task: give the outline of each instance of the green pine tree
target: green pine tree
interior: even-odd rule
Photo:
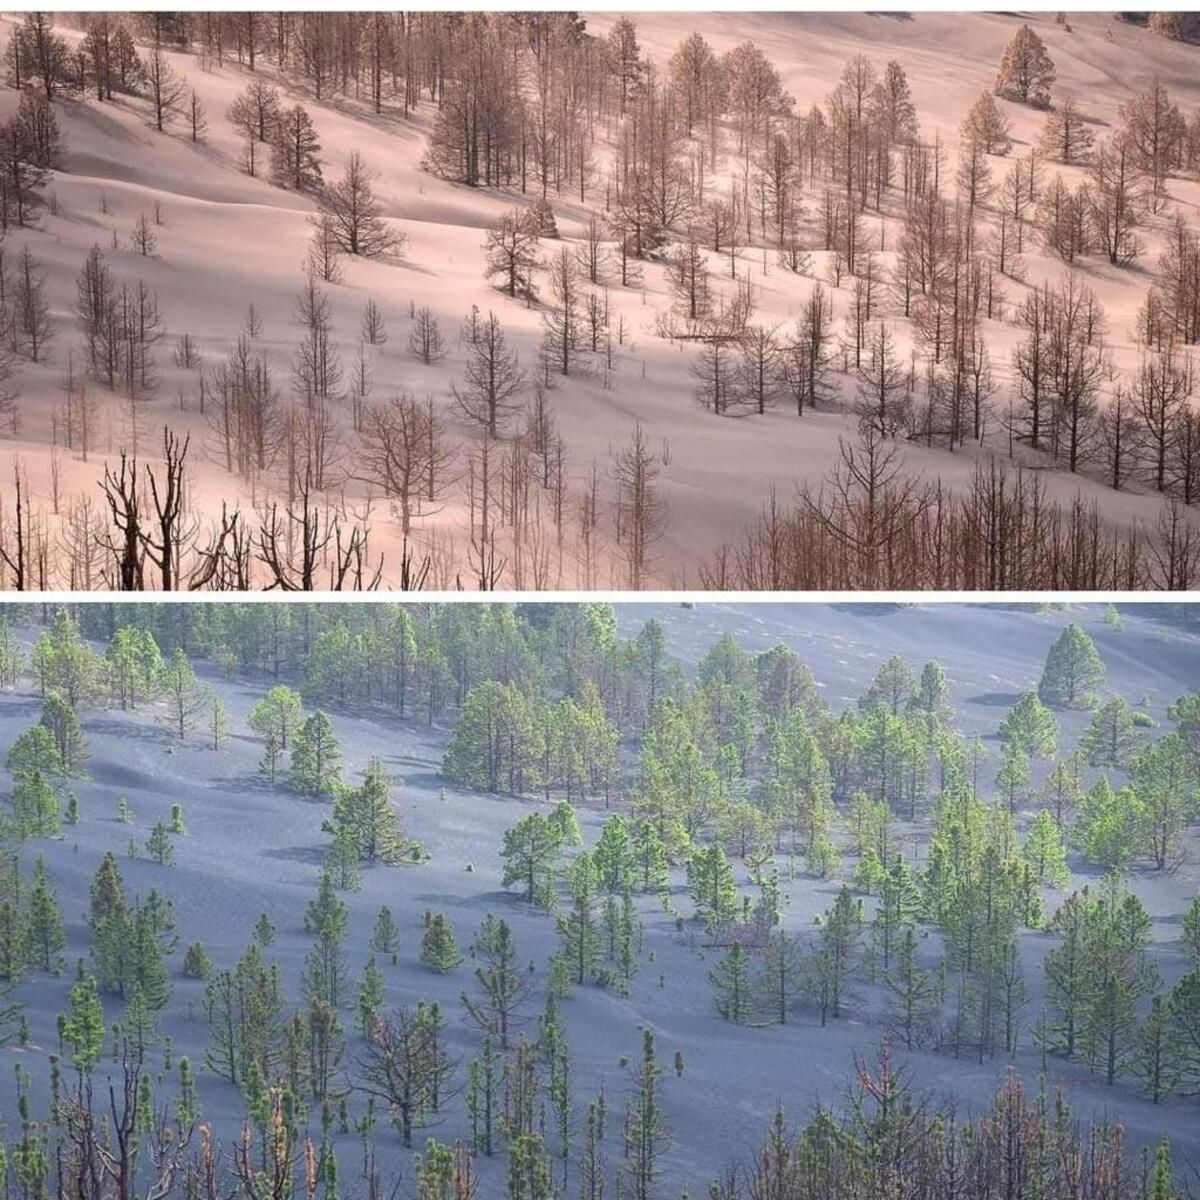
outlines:
[[[596,912],[599,879],[593,856],[586,852],[579,855],[571,866],[567,878],[572,901],[569,909],[558,917],[558,928],[561,940],[559,951],[573,984],[579,987],[596,976],[600,959],[601,941]]]
[[[665,846],[657,828],[652,822],[643,820],[635,825],[633,837],[633,849],[636,866],[637,885],[642,891],[665,896],[669,882],[669,866]]]
[[[458,946],[451,922],[443,913],[427,914],[420,946],[420,960],[437,973],[449,973],[462,962],[462,955]]]
[[[97,989],[96,979],[90,975],[72,986],[68,998],[68,1010],[61,1024],[63,1040],[71,1049],[75,1066],[83,1074],[88,1074],[99,1061],[103,1048],[106,1030],[103,1011]]]
[[[1020,803],[1027,797],[1031,778],[1028,755],[1019,740],[1014,739],[1004,742],[1000,769],[997,773],[996,784],[1011,814],[1015,814]]]
[[[1062,833],[1049,810],[1041,809],[1037,814],[1026,835],[1023,851],[1039,882],[1055,887],[1063,887],[1069,882],[1070,876]]]
[[[1172,1041],[1173,1062],[1178,1073],[1179,1089],[1193,1095],[1200,1090],[1200,970],[1193,970],[1178,981],[1171,990],[1168,999],[1168,1007],[1173,1034]]]
[[[390,797],[390,785],[380,760],[373,756],[367,767],[362,785],[357,788],[338,788],[335,793],[333,829],[346,831],[356,847],[360,860],[369,864],[412,861],[419,848],[404,837],[397,812]],[[300,753],[303,734],[302,730],[293,758]]]
[[[157,822],[153,827],[146,844],[146,853],[154,862],[161,866],[174,865],[174,850],[168,826],[161,822]]]
[[[762,1006],[777,1024],[786,1024],[802,992],[803,980],[803,960],[799,945],[793,935],[782,929],[775,929],[768,937],[764,946],[761,970],[757,982],[757,997]]]
[[[1127,864],[1135,855],[1146,809],[1134,789],[1128,786],[1114,792],[1106,777],[1102,777],[1083,798],[1078,807],[1073,832],[1073,840],[1088,861],[1113,869]]]
[[[1197,895],[1183,916],[1181,923],[1182,935],[1181,940],[1183,949],[1191,963],[1193,969],[1200,969],[1200,895]]]
[[[56,897],[47,875],[44,858],[39,855],[35,862],[34,874],[29,897],[25,931],[26,951],[30,967],[47,972],[58,972],[63,964],[61,952],[67,945],[66,931]]]
[[[895,957],[885,977],[888,1000],[888,1025],[892,1031],[898,1033],[908,1049],[918,1048],[926,1041],[934,1025],[939,1001],[939,986],[936,977],[920,965],[917,958],[917,933],[910,925],[904,929],[897,944]]]
[[[36,773],[50,779],[60,779],[66,774],[58,746],[51,731],[41,723],[22,732],[11,745],[6,756],[5,765],[14,780]]]
[[[828,1017],[839,1018],[848,995],[849,983],[857,966],[857,955],[863,922],[862,901],[854,898],[847,887],[843,885],[833,906],[825,913],[820,925],[820,944],[813,962],[809,983],[820,1012],[822,1026]]]
[[[276,782],[279,762],[283,752],[278,736],[274,731],[268,731],[264,740],[264,752],[259,764],[259,773],[267,779],[272,785]]]
[[[319,878],[317,896],[307,904],[304,920],[304,931],[309,934],[317,934],[328,920],[332,920],[335,928],[344,933],[348,925],[349,911],[344,901],[337,896],[332,877],[324,870]]]
[[[1088,728],[1080,742],[1080,749],[1089,766],[1126,771],[1140,740],[1130,707],[1123,697],[1113,697],[1095,710]]]
[[[1149,1200],[1178,1200],[1173,1183],[1173,1176],[1170,1153],[1170,1142],[1165,1136],[1160,1141],[1156,1151]]]
[[[193,729],[210,706],[209,692],[199,682],[182,648],[177,647],[160,673],[160,687],[166,702],[166,714],[164,721],[181,741]]]
[[[697,849],[688,864],[688,885],[697,910],[696,914],[710,933],[727,928],[739,913],[738,894],[732,869],[721,843],[714,843],[709,846]]]
[[[300,696],[289,687],[279,685],[271,688],[264,698],[257,703],[249,715],[248,724],[251,729],[265,738],[274,738],[280,754],[289,750],[292,737],[302,720],[303,708]]]
[[[1038,694],[1042,702],[1053,707],[1079,707],[1085,705],[1094,690],[1103,683],[1105,672],[1104,665],[1092,639],[1079,625],[1072,623],[1065,628],[1049,652],[1038,687]]]
[[[625,1160],[623,1166],[623,1178],[630,1200],[652,1200],[658,1193],[663,1158],[671,1144],[659,1094],[662,1069],[657,1062],[654,1035],[648,1028],[643,1033],[643,1047],[641,1063],[635,1073],[633,1089],[628,1100],[624,1117]]]
[[[388,906],[380,906],[371,939],[371,949],[377,954],[386,956],[394,963],[399,952],[400,938],[391,910]]]
[[[17,776],[12,792],[11,799],[14,832],[20,838],[40,838],[56,836],[61,826],[60,807],[57,793],[51,781],[36,770]]]
[[[182,965],[182,973],[189,978],[206,980],[211,976],[213,963],[202,944],[198,942],[192,942],[186,949]]]
[[[1138,1028],[1132,1059],[1132,1072],[1141,1082],[1145,1092],[1156,1105],[1170,1097],[1178,1086],[1179,1077],[1175,1054],[1175,1032],[1166,1000],[1160,993],[1152,997],[1150,1010]]]
[[[505,831],[501,855],[504,865],[501,886],[508,887],[515,883],[521,884],[524,901],[548,908],[554,905],[554,890],[563,844],[560,824],[536,811],[523,818],[513,827]]]
[[[1001,724],[999,731],[1000,740],[1005,744],[1014,743],[1030,758],[1053,757],[1056,752],[1058,728],[1056,719],[1036,693],[1029,692],[1022,695]]]
[[[40,724],[49,731],[57,747],[63,772],[71,777],[85,774],[85,765],[88,755],[84,735],[75,709],[65,694],[57,690],[51,690],[45,695]]]
[[[208,727],[211,749],[218,751],[229,735],[229,727],[228,712],[222,700],[214,693],[209,693]]]
[[[716,1007],[721,1016],[734,1024],[743,1024],[750,1020],[753,991],[751,981],[749,954],[739,941],[734,941],[725,954],[710,973],[710,979],[714,986],[716,994]]]
[[[375,959],[372,955],[368,960],[358,987],[358,1008],[359,1030],[366,1037],[370,1037],[372,1029],[383,1006],[384,998],[384,979]]]
[[[622,894],[635,885],[637,865],[627,823],[621,815],[613,814],[605,821],[593,852],[593,856],[601,887],[610,894]]]
[[[295,733],[292,746],[289,785],[291,789],[303,795],[320,797],[333,794],[340,779],[340,765],[341,751],[330,720],[324,712],[318,710],[309,716]]]

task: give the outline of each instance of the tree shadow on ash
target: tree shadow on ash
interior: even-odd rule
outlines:
[[[259,852],[261,857],[281,861],[298,863],[319,866],[323,865],[326,855],[326,849],[321,846],[293,846],[263,849]]]
[[[965,703],[988,707],[997,707],[1012,708],[1020,699],[1020,694],[1016,693],[996,692],[990,692],[968,697]]]
[[[158,793],[162,791],[162,781],[149,773],[116,762],[100,760],[88,763],[88,783],[121,791],[135,792],[137,791]]]
[[[282,779],[277,779],[274,784],[264,777],[255,773],[237,775],[214,776],[206,780],[212,790],[235,794],[248,792],[260,796],[269,796],[278,791],[281,795],[285,790]]]
[[[157,744],[166,747],[179,745],[179,739],[172,730],[163,725],[99,716],[84,718],[81,723],[85,735],[93,733],[114,738],[120,741],[134,741]]]
[[[465,896],[459,893],[421,893],[413,896],[412,901],[432,906],[440,906],[458,908],[466,908],[483,911],[493,911],[501,908],[511,912],[537,913],[542,911],[524,901],[519,892],[504,890],[497,890],[472,894]],[[464,868],[464,875],[469,874]]]
[[[446,778],[440,772],[436,773],[428,772],[420,773],[400,772],[405,787],[433,792],[446,785]]]

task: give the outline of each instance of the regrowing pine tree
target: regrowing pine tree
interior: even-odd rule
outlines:
[[[535,812],[523,818],[513,827],[505,831],[501,856],[504,864],[502,886],[521,885],[524,901],[546,908],[554,907],[554,891],[563,844],[561,825],[551,817]]]
[[[451,922],[445,915],[439,912],[435,914],[427,914],[420,946],[420,960],[436,972],[444,974],[452,970],[462,962],[462,956],[457,943]]]
[[[1065,628],[1053,645],[1048,655],[1038,687],[1038,695],[1042,702],[1052,707],[1072,708],[1086,705],[1093,692],[1104,680],[1105,668],[1092,639],[1079,625],[1072,623]]]
[[[318,711],[309,716],[295,733],[292,750],[289,786],[295,791],[303,795],[318,797],[332,795],[340,779],[340,765],[341,751],[330,720],[324,712]]]

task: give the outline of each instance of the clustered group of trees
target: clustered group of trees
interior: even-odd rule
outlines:
[[[599,372],[608,387],[632,331],[612,291],[642,288],[646,267],[664,270],[673,305],[657,317],[655,333],[696,345],[697,398],[714,414],[762,413],[777,405],[849,407],[859,423],[832,472],[703,565],[705,586],[1148,587],[1185,590],[1196,580],[1200,547],[1190,509],[1200,492],[1190,348],[1200,334],[1196,234],[1170,206],[1169,181],[1200,162],[1200,119],[1186,117],[1157,79],[1122,108],[1120,125],[1100,144],[1078,103],[1054,94],[1055,69],[1040,36],[1022,24],[1004,53],[993,93],[983,93],[964,119],[955,165],[938,137],[921,130],[902,63],[855,57],[826,101],[801,112],[768,57],[750,41],[720,55],[695,32],[661,65],[647,60],[627,17],[597,36],[574,14],[90,14],[79,39],[65,37],[47,13],[28,13],[8,43],[6,67],[23,100],[0,138],[2,223],[33,224],[62,151],[53,108],[58,97],[142,96],[156,129],[205,139],[204,106],[169,59],[189,51],[203,67],[236,62],[250,78],[224,114],[240,137],[243,169],[314,198],[313,239],[293,315],[302,332],[285,382],[263,338],[264,315],[251,306],[226,358],[207,363],[188,332],[177,334],[172,359],[190,373],[183,401],[204,415],[208,456],[270,499],[253,511],[193,512],[181,477],[173,504],[151,517],[148,417],[160,383],[155,354],[168,326],[152,287],[117,275],[96,246],[78,276],[80,348],[68,352],[55,439],[85,460],[100,449],[103,409],[120,406],[121,444],[131,459],[100,506],[84,495],[42,511],[18,468],[0,529],[5,582],[14,587],[314,588],[547,586],[572,574],[587,587],[610,577],[636,589],[652,578],[668,515],[658,480],[670,458],[640,428],[582,475],[554,421],[551,388]],[[539,308],[544,340],[526,364],[506,341],[502,310],[470,309],[453,344],[432,309],[410,305],[406,347],[425,365],[463,353],[449,399],[471,436],[456,443],[444,407],[401,388],[385,399],[375,377],[389,332],[378,304],[367,300],[353,362],[341,360],[330,293],[351,258],[393,254],[405,239],[383,215],[368,162],[354,151],[338,181],[326,181],[314,116],[296,97],[350,98],[405,119],[423,104],[434,110],[426,166],[445,179],[522,194],[485,232],[485,272],[507,299]],[[1117,370],[1105,336],[1116,335],[1084,273],[1096,254],[1123,268],[1142,255],[1141,224],[1174,222],[1134,331],[1143,352],[1135,370]],[[43,362],[56,335],[39,263],[26,245],[3,295],[9,350],[0,356],[0,423],[17,421],[16,358]],[[1050,501],[1037,480],[1001,465],[1020,443],[1069,472],[1086,471],[1118,489],[1136,484],[1164,497],[1154,528],[1110,522],[1095,503]],[[971,442],[1007,446],[966,490],[914,478],[896,448],[903,439],[953,450]],[[814,281],[791,329],[759,318],[752,275],[760,262]],[[1012,147],[1005,105],[1046,110],[1044,137],[1000,179],[994,171]],[[1027,245],[1064,259],[1064,275],[1035,289],[1024,282]],[[985,334],[999,320],[1021,335],[1002,383]],[[159,204],[128,233],[130,249],[155,254],[165,214]],[[386,561],[369,536],[382,508],[394,515],[404,546]],[[560,238],[551,197],[585,205],[584,236]],[[462,535],[430,532],[430,520],[461,500],[468,512]],[[170,569],[150,570],[150,542],[171,539]],[[912,331],[912,353],[901,352],[901,326]]]
[[[698,33],[683,41],[662,73],[641,57],[632,21],[623,18],[599,41],[566,20],[533,45],[537,96],[529,99],[504,71],[460,79],[440,112],[432,143],[434,168],[455,179],[540,190],[538,207],[507,212],[489,229],[487,270],[507,295],[535,301],[537,267],[547,270],[544,354],[559,375],[610,341],[608,287],[640,282],[642,261],[662,261],[677,302],[658,332],[702,343],[694,368],[701,403],[718,415],[763,411],[786,401],[802,412],[840,399],[839,370],[855,381],[861,446],[846,446],[831,487],[810,488],[773,542],[773,562],[758,562],[757,530],[709,569],[709,582],[758,586],[754,575],[769,572],[776,586],[902,585],[938,545],[967,547],[925,586],[1007,587],[1017,571],[996,571],[990,546],[976,549],[970,527],[990,528],[971,500],[948,503],[940,485],[913,484],[889,444],[899,437],[954,449],[999,427],[1011,450],[1018,439],[1073,473],[1090,467],[1117,490],[1138,478],[1186,507],[1197,497],[1197,436],[1188,345],[1195,341],[1191,234],[1180,218],[1138,324],[1144,357],[1132,379],[1111,370],[1103,309],[1075,269],[1038,290],[1025,287],[1022,252],[1035,239],[1070,264],[1095,250],[1126,266],[1140,254],[1135,228],[1165,205],[1167,178],[1200,162],[1200,119],[1185,120],[1159,81],[1122,108],[1122,127],[1098,148],[1085,117],[1071,99],[1052,108],[1053,65],[1038,35],[1023,25],[1004,53],[995,94],[1049,112],[1042,144],[995,181],[991,160],[1012,150],[1007,118],[990,93],[982,94],[963,122],[954,193],[940,140],[922,137],[902,64],[853,59],[825,104],[799,113],[770,61],[751,42],[719,56]],[[1015,519],[1049,531],[1030,556],[1039,586],[1109,586],[1175,586],[1195,574],[1197,549],[1190,518],[1168,503],[1159,530],[1105,532],[1103,549],[1083,549],[1101,526],[1097,513],[1049,504],[1018,477]],[[843,324],[836,323],[830,294],[816,282],[792,330],[755,322],[749,260],[739,267],[738,248],[756,246],[774,252],[785,270],[813,274],[811,250],[826,253],[832,287],[852,291]],[[580,199],[604,186],[605,224],[593,218],[574,253],[565,246],[538,262],[548,192],[570,193],[574,174]],[[1014,385],[1005,409],[992,371],[984,322],[1011,319],[1025,335],[1012,358]],[[618,148],[606,175],[593,181],[583,132],[600,124],[613,129]],[[727,130],[737,147],[728,197],[708,184]],[[486,37],[522,40],[500,17],[461,30],[465,54]],[[896,552],[901,578],[879,577],[880,546],[898,547],[897,529],[911,544]],[[1087,166],[1088,179],[1072,192],[1046,161]],[[902,356],[894,326],[897,316],[912,324],[914,352]],[[722,297],[712,278],[727,258],[735,291]],[[888,247],[874,226],[898,218],[902,233]],[[488,129],[487,163],[477,164],[476,120]],[[1022,540],[1007,527],[996,538],[1003,553]],[[869,509],[875,528],[861,529],[861,507]],[[1006,279],[1023,298],[1006,305]]]
[[[1181,860],[1186,826],[1200,814],[1200,768],[1195,741],[1196,697],[1185,697],[1171,711],[1177,730],[1147,741],[1148,719],[1120,696],[1098,701],[1105,670],[1090,636],[1070,624],[1052,648],[1038,689],[1022,695],[1000,725],[994,801],[981,794],[982,743],[957,733],[945,678],[934,661],[916,679],[902,659],[890,658],[856,708],[829,713],[808,670],[783,646],[753,658],[726,636],[701,660],[696,688],[659,684],[637,728],[638,769],[627,785],[632,822],[613,814],[595,847],[563,866],[564,838],[538,813],[523,820],[505,840],[506,882],[520,883],[528,901],[552,902],[555,878],[567,878],[572,903],[563,922],[576,983],[599,970],[600,907],[604,892],[658,891],[669,908],[668,866],[686,864],[689,891],[706,938],[727,949],[712,974],[721,1013],[738,1024],[763,1018],[786,1024],[806,1002],[825,1019],[843,1014],[857,980],[884,985],[888,1024],[910,1045],[937,1045],[982,1057],[1014,1051],[1024,1027],[1047,1049],[1085,1058],[1108,1076],[1148,1070],[1143,1053],[1174,1063],[1185,1091],[1196,1083],[1194,975],[1157,999],[1144,1027],[1137,1004],[1157,978],[1147,953],[1149,917],[1113,874],[1097,899],[1084,888],[1047,919],[1041,889],[1068,883],[1067,847],[1112,870],[1138,862],[1167,871]],[[556,738],[562,707],[544,701],[540,674],[529,688],[487,680],[468,690],[445,761],[448,776],[471,787],[522,794],[553,786],[568,796],[612,795],[611,770],[596,748],[619,745],[622,733],[600,711],[571,728],[569,761]],[[782,896],[801,858],[804,871],[837,878],[845,849],[858,856],[851,879],[821,921],[817,941],[781,929]],[[1049,1007],[1034,1021],[1022,1016],[1027,1000],[1017,935],[1025,928],[1069,932],[1071,914],[1090,913],[1089,949],[1069,940],[1046,960]],[[902,856],[897,819],[933,821],[925,867],[915,870]],[[1061,752],[1055,708],[1095,706],[1090,724],[1074,753]],[[653,621],[629,648],[643,676],[662,649]],[[932,968],[919,962],[924,926],[937,927],[945,953]],[[753,893],[740,894],[730,857],[745,863]],[[1120,921],[1124,932],[1115,962],[1100,953]],[[878,898],[870,921],[852,889]],[[1034,788],[1030,763],[1050,763],[1043,783]],[[1156,1100],[1170,1092],[1158,1074],[1149,1086]],[[1035,807],[1021,842],[1015,818]],[[1115,792],[1108,779],[1115,771],[1126,782]],[[786,882],[775,863],[788,854]],[[1087,789],[1088,768],[1101,772]]]
[[[0,682],[11,687],[32,675],[44,714],[8,751],[12,788],[2,833],[18,849],[82,818],[68,784],[86,771],[87,749],[78,712],[96,704],[157,711],[173,740],[200,732],[218,750],[228,727],[218,700],[197,681],[190,659],[276,678],[246,718],[262,745],[263,782],[325,801],[330,846],[302,922],[308,944],[298,996],[291,997],[270,950],[281,930],[264,913],[237,963],[215,963],[199,941],[181,948],[180,920],[164,886],[130,896],[115,853],[104,855],[91,884],[87,931],[52,1055],[51,1123],[29,1113],[7,1159],[35,1192],[52,1172],[47,1137],[72,1178],[93,1162],[102,1181],[76,1193],[93,1200],[121,1173],[214,1198],[226,1172],[243,1188],[282,1199],[303,1173],[321,1189],[346,1188],[336,1139],[357,1130],[365,1148],[362,1187],[383,1187],[374,1141],[386,1118],[404,1147],[457,1111],[470,1133],[446,1146],[431,1139],[413,1164],[419,1200],[479,1195],[478,1159],[504,1153],[509,1200],[599,1197],[610,1183],[643,1200],[671,1194],[662,1158],[671,1139],[661,1094],[668,1074],[647,1031],[614,1134],[604,1089],[581,1107],[561,1008],[584,987],[624,994],[655,959],[646,942],[647,915],[664,908],[681,947],[709,960],[716,1015],[738,1025],[869,1017],[887,1030],[879,1062],[858,1065],[859,1100],[792,1132],[778,1113],[761,1148],[715,1187],[732,1200],[770,1165],[786,1198],[810,1195],[801,1180],[818,1170],[822,1195],[888,1196],[864,1162],[873,1106],[912,1096],[891,1055],[896,1044],[985,1060],[1030,1046],[1083,1064],[1110,1083],[1130,1077],[1158,1104],[1200,1084],[1200,900],[1179,926],[1189,973],[1165,983],[1150,945],[1150,918],[1120,868],[1172,869],[1200,805],[1200,696],[1173,704],[1167,733],[1105,688],[1105,665],[1091,636],[1071,623],[1052,644],[1040,679],[999,722],[994,767],[984,740],[962,735],[942,667],[888,658],[858,702],[832,712],[810,670],[783,644],[752,656],[726,635],[709,647],[689,680],[655,619],[620,637],[611,606],[294,606],[239,604],[217,606],[84,606],[59,610],[26,653],[9,623],[0,624]],[[488,913],[460,950],[460,931],[439,911],[404,921],[382,907],[358,972],[348,957],[349,901],[364,868],[422,862],[425,852],[403,833],[382,766],[373,759],[356,787],[343,782],[339,739],[325,709],[380,708],[453,725],[443,769],[455,786],[541,799],[503,834],[501,882],[555,921],[558,946],[542,969],[526,961],[506,920]],[[30,1039],[14,989],[24,975],[63,972],[68,940],[52,877],[39,857],[27,881],[20,853],[6,855],[0,901],[0,1015],[7,1040]],[[991,1109],[953,1135],[987,1177],[1036,1179],[1043,1194],[1060,1196],[1052,1155],[1017,1164],[992,1139],[1010,1127],[1069,1149],[1082,1134],[1009,1080]],[[388,1007],[389,970],[409,954],[438,976],[465,971],[460,1012],[478,1038],[467,1062],[449,1052],[446,1011],[434,1000]],[[159,1028],[177,974],[204,981],[208,1040],[202,1072],[174,1052]],[[1095,1196],[1172,1186],[1168,1149],[1140,1167],[1100,1126]],[[223,1164],[203,1116],[202,1076],[236,1085],[244,1101],[244,1129]],[[840,882],[833,904],[807,932],[786,917],[800,873]],[[179,805],[128,851],[169,868],[185,822]],[[1020,939],[1027,929],[1048,934],[1041,1009],[1031,1013]],[[925,1160],[938,1109],[914,1100],[905,1172]],[[1070,850],[1111,873],[1064,897]],[[1068,754],[1055,712],[1091,712],[1080,743]],[[575,805],[609,809],[595,840],[585,843]],[[92,1096],[117,1084],[105,1134]],[[913,821],[928,830],[919,862],[905,853]],[[813,1132],[822,1129],[843,1148],[833,1161]],[[122,1013],[106,1022],[106,996]]]

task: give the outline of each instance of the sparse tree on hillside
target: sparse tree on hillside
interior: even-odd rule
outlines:
[[[469,344],[467,363],[462,384],[453,385],[452,392],[463,414],[493,438],[502,436],[510,419],[519,407],[519,396],[525,385],[525,376],[519,365],[516,352],[508,350],[503,329],[495,313],[489,312],[487,318],[478,325],[476,336]]]
[[[582,318],[580,312],[581,294],[575,257],[567,247],[561,247],[549,266],[552,301],[543,315],[546,355],[563,377],[570,375],[580,346]]]
[[[409,333],[408,344],[409,351],[428,365],[445,357],[446,349],[436,314],[427,306],[422,306],[417,313]]]
[[[1054,65],[1042,41],[1029,25],[1023,23],[1006,47],[999,68],[994,90],[996,94],[1038,108],[1050,108],[1051,89],[1056,77]]]
[[[636,589],[641,586],[653,561],[654,548],[664,535],[667,519],[667,502],[659,493],[660,458],[651,449],[642,426],[639,421],[629,442],[615,454],[612,471],[617,493],[616,534],[627,563],[629,586]]]
[[[1095,139],[1092,130],[1073,99],[1068,98],[1048,114],[1040,139],[1039,148],[1048,159],[1068,165],[1074,165],[1085,162],[1088,158]]]
[[[245,144],[245,161],[247,173],[253,176],[256,172],[258,145],[271,142],[281,109],[277,89],[261,80],[254,80],[235,99],[228,112],[228,119],[243,137]]]
[[[896,350],[894,333],[883,321],[873,330],[868,343],[868,358],[858,370],[859,382],[856,406],[860,428],[873,430],[878,437],[885,439],[893,438],[904,424],[908,402],[908,380]]]
[[[276,122],[271,143],[272,153],[271,167],[273,180],[281,186],[298,191],[317,191],[323,182],[319,156],[321,145],[313,122],[306,108],[298,104],[280,113]]]
[[[388,339],[388,333],[383,316],[375,300],[369,297],[364,307],[361,323],[361,339],[366,345],[377,346],[385,344]]]
[[[797,415],[802,416],[806,407],[813,408],[830,396],[832,389],[828,380],[835,354],[832,301],[823,287],[815,284],[795,325],[793,335],[785,349],[784,376],[796,404]]]
[[[1103,141],[1097,148],[1088,167],[1092,186],[1089,197],[1093,240],[1113,265],[1127,265],[1137,259],[1142,246],[1134,232],[1139,223],[1144,203],[1142,195],[1142,176],[1137,166],[1129,139],[1121,132]]]
[[[183,110],[183,103],[187,88],[167,59],[158,45],[153,45],[146,60],[145,75],[153,108],[156,129],[161,133]]]
[[[1140,93],[1129,103],[1121,107],[1120,114],[1124,123],[1123,130],[1136,166],[1150,180],[1150,198],[1153,209],[1157,211],[1165,197],[1167,177],[1180,166],[1180,154],[1186,132],[1186,125],[1183,117],[1160,80],[1156,78],[1148,89]]]
[[[189,97],[187,111],[191,141],[195,143],[203,141],[208,125],[205,105],[192,87],[189,92]]]
[[[982,92],[969,111],[962,124],[961,131],[963,139],[977,141],[985,154],[1002,156],[1008,153],[1012,144],[1009,121],[1003,116],[991,93]]]
[[[364,416],[362,432],[363,441],[360,478],[380,487],[394,509],[398,509],[402,535],[410,533],[414,517],[437,510],[447,485],[447,468],[453,456],[446,439],[444,423],[431,402],[421,403],[403,392],[383,404],[370,406]]]
[[[321,208],[333,218],[337,242],[345,253],[356,256],[375,257],[398,252],[403,248],[405,236],[389,227],[387,220],[381,214],[381,207],[373,192],[370,173],[363,158],[357,151],[352,151],[347,167],[339,180],[325,189],[320,196]]]
[[[504,213],[487,231],[485,244],[486,262],[486,273],[489,278],[499,277],[501,287],[512,298],[522,295],[532,302],[533,292],[532,274],[538,260],[539,232],[529,210],[513,209]]]

